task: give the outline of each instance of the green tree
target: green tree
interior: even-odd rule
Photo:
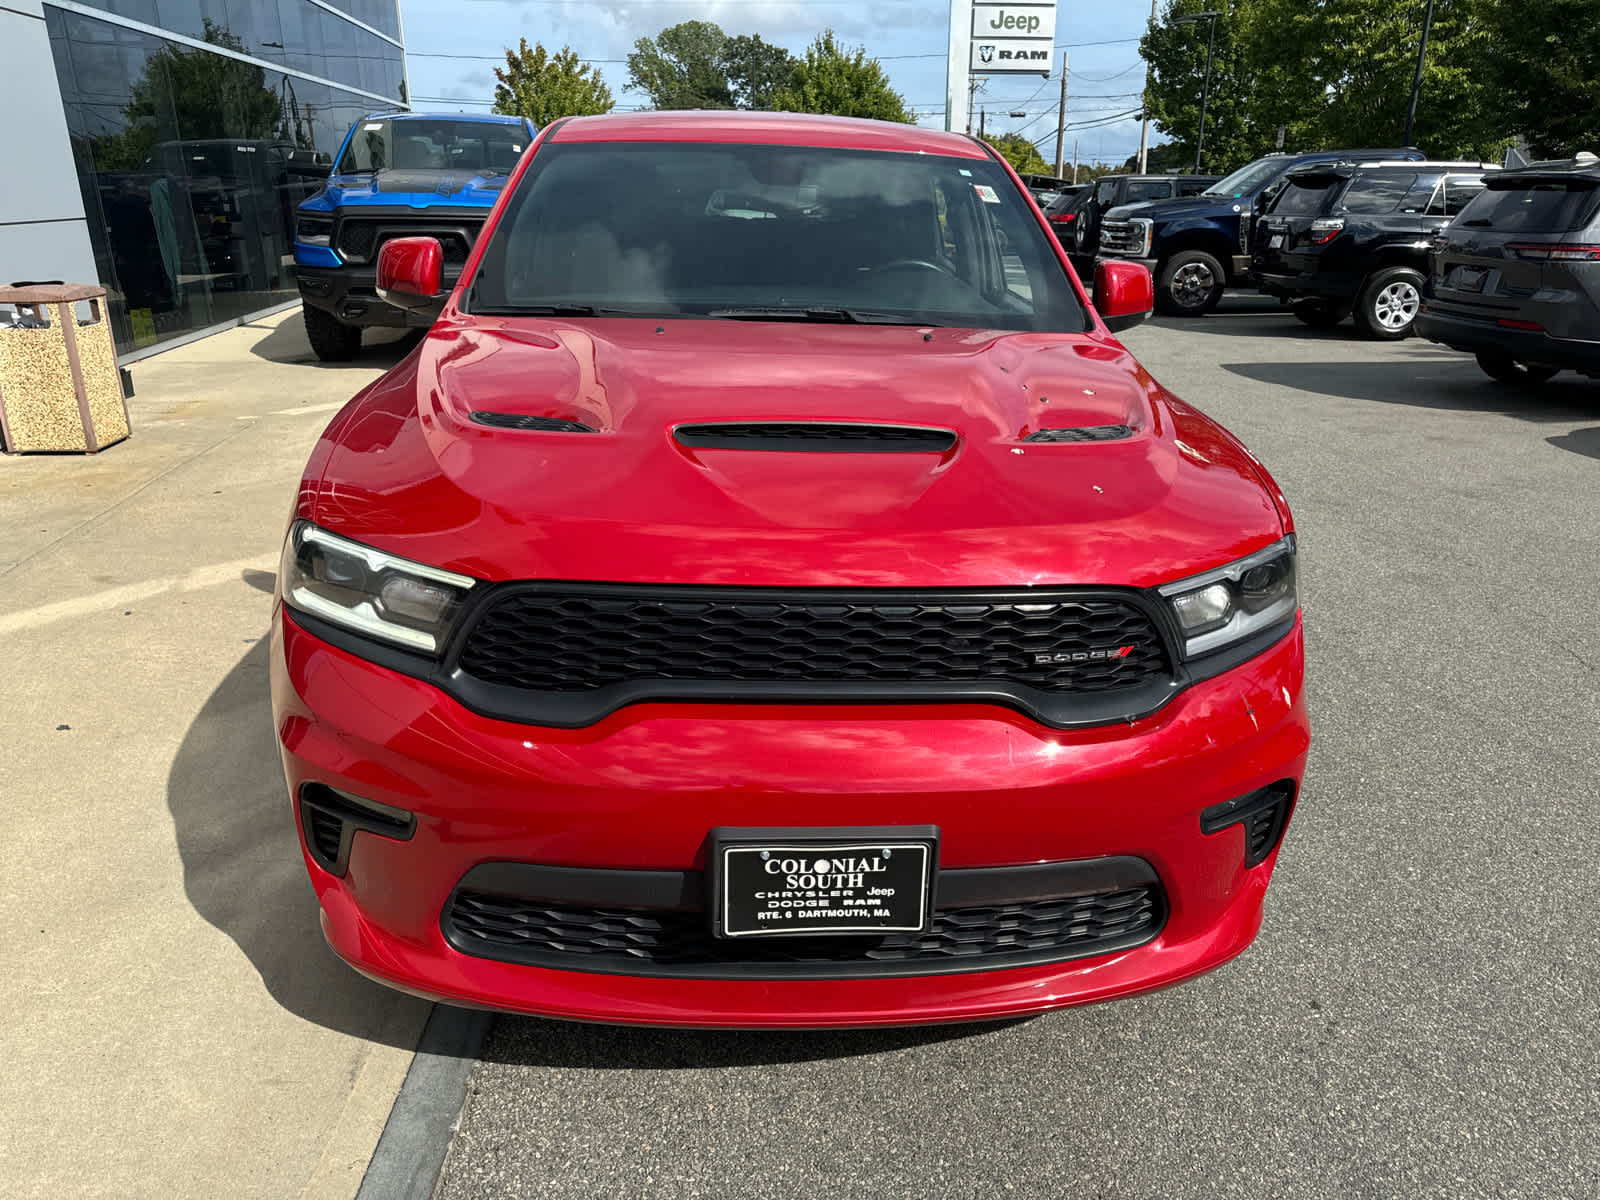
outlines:
[[[841,46],[830,28],[817,37],[795,68],[790,84],[773,95],[773,107],[780,110],[870,118],[905,123],[914,122],[901,96],[890,87],[885,73],[876,59],[868,59],[862,46],[849,51]]]
[[[1047,163],[1036,147],[1023,136],[1016,133],[1006,133],[987,137],[985,141],[996,148],[1019,174],[1051,174],[1052,165]]]
[[[1291,148],[1308,144],[1299,138],[1313,134],[1319,145],[1358,147],[1398,145],[1402,139],[1424,19],[1426,0],[1342,0],[1337,4],[1305,5],[1299,0],[1255,0],[1240,14],[1245,49],[1258,65],[1256,116],[1262,126],[1288,125],[1297,136],[1287,143]],[[1492,62],[1498,52],[1485,17],[1507,0],[1435,0],[1433,21],[1412,142],[1438,157],[1489,158],[1497,156],[1510,135],[1503,98],[1493,79]]]
[[[1568,157],[1580,151],[1600,152],[1600,23],[1592,0],[1499,0],[1487,13],[1487,36],[1494,48],[1489,75],[1495,93],[1504,98],[1503,114],[1508,131],[1525,134],[1535,157]]]
[[[1170,141],[1175,158],[1192,165],[1195,157],[1203,90],[1207,91],[1202,170],[1217,173],[1235,167],[1270,149],[1276,132],[1265,127],[1255,113],[1256,72],[1243,42],[1242,23],[1252,0],[1239,0],[1215,21],[1215,40],[1208,91],[1205,82],[1209,21],[1178,25],[1175,18],[1214,8],[1214,0],[1168,0],[1161,21],[1151,24],[1139,47],[1149,67],[1149,81],[1145,95],[1145,110],[1159,131]]]
[[[771,110],[774,94],[790,83],[798,61],[787,50],[766,42],[758,35],[740,35],[728,38],[724,44],[721,60],[736,106],[741,109]]]
[[[506,67],[493,70],[497,81],[492,112],[526,117],[541,127],[563,116],[604,114],[615,105],[612,95],[596,67],[582,64],[571,47],[564,47],[552,57],[540,43],[530,49],[524,37],[516,50],[506,49]]]
[[[734,108],[734,91],[723,56],[729,39],[718,25],[698,20],[684,22],[664,29],[654,38],[639,38],[627,59],[630,85],[647,92],[655,109]]]

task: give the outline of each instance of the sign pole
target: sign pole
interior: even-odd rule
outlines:
[[[971,47],[972,0],[950,0],[949,27],[949,44],[947,70],[947,97],[944,128],[948,131],[962,131],[968,129],[970,123],[969,86]]]

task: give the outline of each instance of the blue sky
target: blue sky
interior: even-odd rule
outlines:
[[[411,93],[417,108],[486,111],[494,90],[493,67],[520,36],[554,50],[566,44],[600,67],[621,109],[645,104],[642,94],[627,90],[625,58],[637,39],[684,20],[710,19],[730,34],[754,33],[797,54],[828,25],[849,45],[860,44],[881,61],[895,87],[927,125],[943,126],[948,0],[428,0],[401,0]],[[1053,158],[1061,49],[1070,53],[1068,123],[1102,121],[1138,107],[1144,76],[1136,45],[1149,15],[1149,0],[1061,0],[1058,10],[1056,71],[1048,81],[1035,76],[990,77],[974,104],[987,109],[990,132],[1015,129],[1039,143],[1046,160]],[[1138,149],[1139,123],[1123,120],[1068,132],[1065,156],[1070,164],[1073,137],[1079,138],[1081,161],[1123,161]],[[1009,111],[1026,111],[1024,119],[1008,118]]]

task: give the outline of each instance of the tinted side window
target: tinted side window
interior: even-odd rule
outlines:
[[[1185,197],[1199,195],[1210,185],[1203,180],[1191,179],[1180,179],[1177,184],[1177,195]]]
[[[1324,210],[1332,188],[1337,181],[1331,177],[1324,176],[1292,180],[1284,189],[1270,210],[1276,216],[1312,216],[1321,214]]]
[[[1343,198],[1341,207],[1348,213],[1379,215],[1392,213],[1401,207],[1401,203],[1411,191],[1418,178],[1415,174],[1398,175],[1375,175],[1359,177],[1352,181]]]
[[[1169,197],[1173,194],[1170,181],[1158,180],[1156,181],[1133,181],[1128,186],[1125,203],[1136,203]]]
[[[1110,206],[1115,202],[1116,193],[1119,180],[1111,179],[1099,182],[1094,193],[1096,203],[1103,208]]]
[[[1489,187],[1466,205],[1461,212],[1461,223],[1510,232],[1561,232],[1581,228],[1593,217],[1600,196],[1600,189],[1590,180],[1528,182],[1507,187]]]
[[[1456,216],[1474,199],[1486,189],[1482,177],[1470,176],[1468,177],[1450,177],[1445,180],[1441,189],[1442,214],[1448,216]]]

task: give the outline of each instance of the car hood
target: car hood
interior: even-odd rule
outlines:
[[[1218,211],[1227,212],[1249,207],[1248,199],[1186,197],[1142,202],[1137,204],[1122,205],[1108,211],[1106,215],[1108,219],[1120,219],[1131,216],[1139,216],[1165,220],[1194,215],[1207,215]]]
[[[487,175],[466,171],[392,169],[373,174],[334,175],[330,178],[315,207],[327,208],[373,206],[392,207],[406,205],[420,209],[441,205],[490,207],[498,200],[507,178],[505,174]]]
[[[1266,474],[1229,434],[1167,393],[1109,336],[695,320],[522,320],[451,316],[442,319],[403,362],[353,400],[323,435],[302,488],[299,514],[384,550],[478,577],[782,586],[966,587],[1067,583],[1147,586],[1232,560],[1282,536],[1279,500]],[[946,429],[957,435],[948,451],[881,453],[705,449],[682,445],[673,432],[683,422],[870,422]],[[486,427],[469,416],[484,411],[566,419],[597,432],[545,432]],[[1133,435],[1112,442],[1044,443],[1023,440],[1044,427],[1128,425]]]

